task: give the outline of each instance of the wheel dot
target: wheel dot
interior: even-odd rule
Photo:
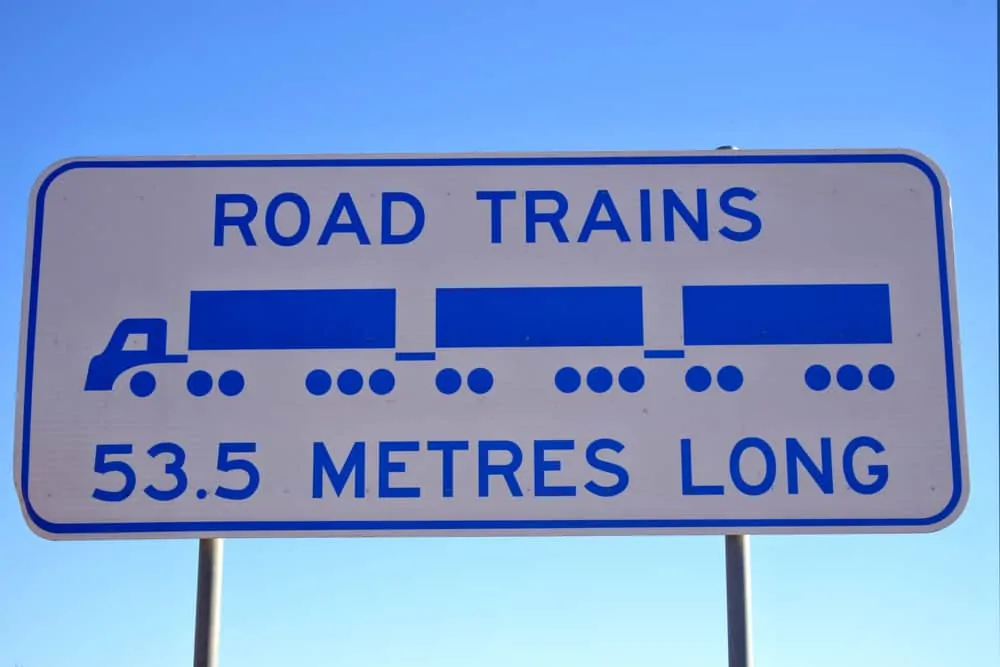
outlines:
[[[309,372],[305,381],[305,385],[310,394],[317,396],[324,395],[329,392],[332,386],[332,379],[329,373],[322,369],[316,369]]]
[[[895,381],[895,375],[893,369],[889,366],[885,364],[877,364],[870,369],[869,374],[869,381],[874,388],[880,391],[885,391],[892,387]]]
[[[860,369],[856,366],[851,364],[847,364],[838,369],[837,376],[837,383],[844,389],[850,391],[858,389],[861,385],[863,381],[863,375]]]
[[[703,366],[693,366],[686,372],[685,379],[686,384],[690,390],[697,392],[702,392],[708,389],[711,384],[711,374],[709,370]]]
[[[556,387],[564,393],[572,393],[578,390],[581,384],[581,377],[579,372],[573,367],[562,367],[556,374],[554,379]]]
[[[805,373],[805,382],[808,387],[815,391],[822,391],[828,388],[831,382],[832,377],[830,372],[824,365],[816,364],[809,367]]]
[[[631,393],[635,393],[641,390],[644,385],[645,379],[642,370],[633,366],[629,366],[620,371],[618,379],[619,384],[624,391]]]
[[[486,394],[493,386],[494,382],[494,378],[492,374],[488,369],[482,368],[476,368],[469,373],[467,383],[470,390],[477,394]]]
[[[139,371],[130,379],[130,390],[135,396],[143,398],[149,396],[154,392],[156,385],[156,380],[152,373],[145,371]]]
[[[603,393],[608,391],[611,387],[613,383],[613,376],[610,370],[601,366],[591,368],[587,375],[587,384],[590,389],[597,393]]]
[[[395,378],[391,371],[384,369],[378,369],[373,372],[369,379],[369,385],[372,391],[378,395],[385,395],[391,392],[395,385]]]
[[[346,395],[355,395],[363,388],[364,380],[360,372],[354,369],[347,369],[338,374],[337,384],[339,391]]]
[[[438,372],[435,382],[438,389],[441,393],[450,395],[458,391],[461,386],[462,378],[458,371],[452,368],[445,368]]]
[[[742,372],[737,366],[728,365],[721,368],[717,374],[717,380],[720,387],[727,392],[734,392],[742,387],[744,379]]]
[[[245,387],[245,381],[243,376],[239,371],[233,370],[227,370],[220,375],[218,382],[219,389],[224,395],[232,397],[237,395],[242,392]]]
[[[208,394],[211,390],[213,383],[211,375],[206,370],[196,370],[189,375],[187,382],[187,389],[192,396],[202,397]]]

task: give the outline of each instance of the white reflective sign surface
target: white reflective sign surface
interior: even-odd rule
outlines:
[[[37,182],[29,218],[14,476],[27,520],[37,532],[53,538],[243,535],[868,532],[935,530],[957,517],[968,493],[948,189],[937,167],[918,154],[882,151],[738,152],[368,157],[294,157],[76,160],[53,165]]]

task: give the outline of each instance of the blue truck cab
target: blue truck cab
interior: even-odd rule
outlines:
[[[85,383],[85,391],[110,391],[119,377],[126,372],[136,367],[163,364],[185,363],[188,358],[186,354],[168,354],[167,349],[167,320],[158,318],[130,318],[121,321],[115,329],[105,349],[91,359]],[[134,375],[131,383],[133,392],[140,395],[151,393],[155,386],[155,380],[150,372]],[[146,349],[125,349],[130,336],[143,336],[146,341]]]

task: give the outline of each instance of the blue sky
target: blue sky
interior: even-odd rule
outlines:
[[[987,667],[1000,661],[1000,602],[998,517],[996,4],[990,0],[770,1],[463,2],[429,1],[133,2],[0,3],[0,393],[11,407],[0,414],[0,568],[0,667],[171,667],[190,663],[197,549],[195,542],[50,543],[32,535],[24,525],[13,488],[10,452],[27,196],[38,171],[62,156],[105,154],[282,153],[588,149],[705,149],[729,142],[745,148],[911,147],[930,155],[946,171],[952,188],[972,491],[968,509],[954,526],[931,535],[828,537],[759,537],[752,539],[755,652],[758,664],[771,667],[879,665]],[[227,542],[221,664],[247,667],[282,665],[420,666],[725,664],[725,600],[722,537],[450,540],[260,540]]]

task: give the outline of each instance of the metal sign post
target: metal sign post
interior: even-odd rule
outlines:
[[[217,538],[199,539],[199,551],[196,608],[194,653],[194,667],[217,667],[220,628],[223,549],[223,540]]]
[[[753,667],[751,632],[749,556],[749,535],[726,535],[725,540],[725,550],[727,597],[727,615],[729,667]]]

